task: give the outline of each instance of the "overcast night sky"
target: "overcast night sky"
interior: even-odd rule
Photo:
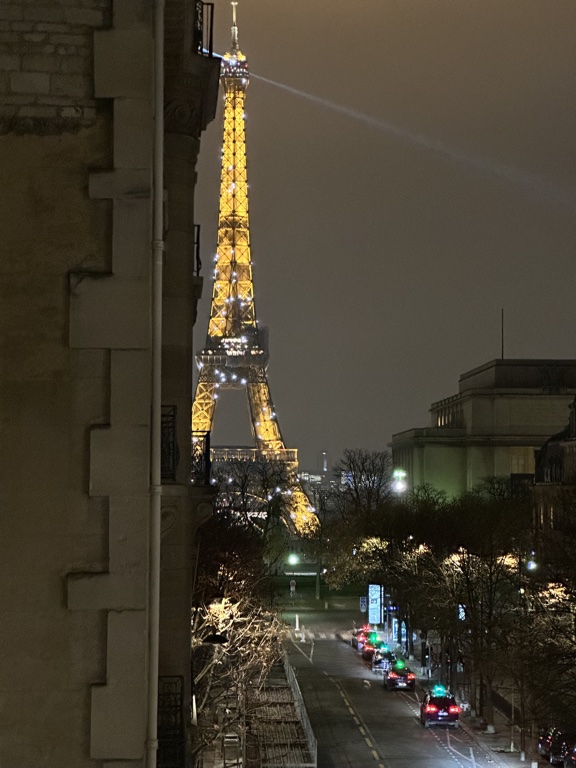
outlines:
[[[576,358],[576,42],[576,1],[564,0],[238,0],[239,43],[253,73],[246,100],[250,219],[257,315],[270,332],[269,382],[285,444],[299,449],[302,469],[319,470],[319,452],[327,450],[333,464],[345,448],[385,449],[393,433],[428,424],[430,403],[457,393],[459,374],[500,356],[500,309],[505,309],[505,356],[515,358]],[[222,103],[216,118],[202,138],[195,218],[202,226],[205,289],[195,330],[195,349],[204,346],[211,293],[211,260],[216,248]],[[213,444],[249,444],[249,424],[245,393],[227,392],[219,399]],[[223,54],[230,44],[231,9],[228,0],[215,0],[215,51]],[[286,86],[289,91],[258,79],[256,75]]]

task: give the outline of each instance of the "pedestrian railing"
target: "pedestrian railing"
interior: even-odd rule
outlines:
[[[317,764],[317,741],[313,732],[305,705],[304,700],[293,669],[289,662],[287,654],[284,654],[284,666],[286,677],[292,691],[294,701],[305,735],[309,753],[312,760],[304,765],[307,767],[316,768]]]

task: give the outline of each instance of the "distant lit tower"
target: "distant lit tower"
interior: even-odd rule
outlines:
[[[267,344],[256,317],[250,246],[244,112],[245,91],[249,81],[247,60],[238,47],[238,31],[236,21],[236,2],[232,2],[233,16],[231,49],[222,59],[220,79],[223,86],[225,102],[219,211],[218,243],[215,261],[213,293],[206,345],[196,357],[199,375],[192,411],[193,451],[197,455],[212,428],[217,398],[224,389],[246,388],[250,410],[252,434],[257,447],[252,452],[254,458],[259,456],[284,462],[292,475],[290,522],[302,533],[315,526],[316,517],[309,501],[297,481],[297,449],[286,449],[280,430],[271,398],[266,372],[268,361]],[[219,454],[231,457],[233,450],[212,450],[216,459]],[[245,458],[250,454],[244,449],[237,451],[238,457]]]

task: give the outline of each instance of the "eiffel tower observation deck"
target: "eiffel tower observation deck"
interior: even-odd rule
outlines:
[[[228,389],[244,388],[247,394],[254,448],[211,448],[212,461],[236,459],[247,460],[262,459],[283,462],[288,470],[290,503],[286,523],[302,535],[311,531],[317,523],[313,508],[297,480],[298,457],[296,449],[287,449],[284,443],[273,404],[267,379],[268,351],[264,335],[259,328],[256,313],[250,244],[244,103],[249,77],[248,63],[238,44],[238,30],[236,20],[236,3],[232,1],[233,17],[231,47],[222,60],[220,79],[224,92],[224,121],[217,247],[211,307],[206,346],[195,356],[199,374],[192,412],[193,454],[197,456],[211,431],[218,399]]]

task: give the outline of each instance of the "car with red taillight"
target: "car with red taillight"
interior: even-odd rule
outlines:
[[[459,728],[459,717],[461,709],[458,705],[454,697],[444,686],[436,685],[425,696],[420,704],[420,720],[423,726],[427,728],[433,725],[445,725],[456,728]]]
[[[575,762],[570,762],[573,751],[576,744],[576,734],[571,730],[552,726],[542,733],[538,741],[538,754],[548,759],[551,764],[568,766],[576,764]]]
[[[369,633],[372,631],[369,625],[365,625],[361,628],[357,628],[353,630],[351,640],[351,645],[359,651],[361,651],[367,639]]]
[[[388,669],[384,671],[383,684],[386,689],[390,690],[394,689],[409,690],[415,690],[416,680],[416,676],[412,671],[405,663],[402,659],[397,659],[392,663]]]

